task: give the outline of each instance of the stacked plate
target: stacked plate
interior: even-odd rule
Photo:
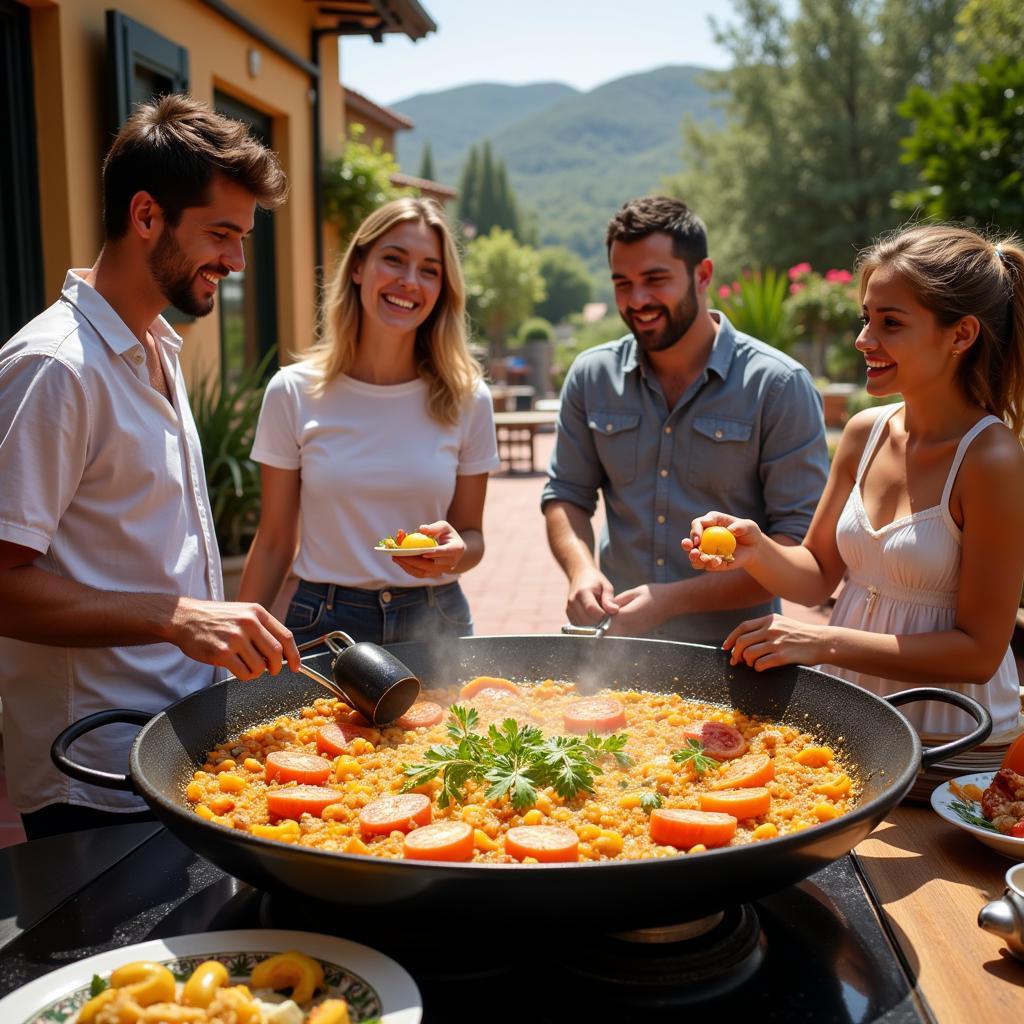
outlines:
[[[942,783],[966,775],[998,770],[1010,745],[1021,733],[1020,728],[997,736],[991,736],[982,744],[969,751],[933,765],[921,771],[905,800],[914,803],[929,804],[932,791]],[[952,737],[923,737],[922,744],[931,747],[947,741]]]

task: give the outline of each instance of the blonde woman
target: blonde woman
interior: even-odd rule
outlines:
[[[319,339],[306,358],[279,371],[268,384],[251,456],[261,464],[262,505],[259,526],[242,578],[239,597],[273,603],[290,569],[300,578],[285,621],[300,642],[339,628],[358,639],[382,643],[472,633],[472,619],[457,576],[478,564],[484,553],[482,521],[488,473],[499,465],[490,395],[465,340],[465,288],[455,245],[441,209],[429,200],[402,198],[375,210],[358,228],[328,289]],[[435,538],[439,545],[413,557],[393,557],[374,550],[380,538],[401,529],[420,531]]]
[[[1019,439],[1024,425],[1024,252],[1014,239],[991,240],[959,227],[918,225],[883,240],[863,255],[859,271],[864,324],[855,345],[865,358],[868,393],[877,396],[902,394],[903,403],[865,411],[851,418],[842,435],[825,490],[802,547],[783,548],[766,538],[753,522],[714,512],[693,521],[692,536],[682,542],[694,567],[714,571],[744,569],[771,592],[810,606],[826,599],[848,569],[848,579],[826,627],[772,615],[740,623],[723,642],[734,663],[742,661],[760,670],[790,663],[817,665],[882,696],[914,683],[936,685],[972,696],[990,710],[996,736],[1017,731],[1020,710],[1018,673],[1009,647],[1024,576],[1024,534],[1020,527],[1024,496],[1024,456]],[[969,723],[966,714],[946,704],[922,703],[904,711],[922,734],[937,736],[962,732]],[[737,543],[732,563],[698,550],[703,533],[709,526],[727,526]]]

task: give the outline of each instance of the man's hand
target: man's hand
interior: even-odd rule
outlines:
[[[218,602],[179,598],[174,609],[167,638],[187,655],[197,661],[225,668],[239,679],[252,679],[267,671],[277,675],[285,660],[294,672],[299,669],[299,655],[291,632],[260,605],[240,602]]]
[[[575,625],[596,625],[606,614],[614,616],[618,613],[619,607],[614,598],[614,590],[609,580],[595,568],[586,568],[571,579],[566,611],[569,621]]]
[[[613,599],[620,609],[613,619],[608,630],[608,635],[627,636],[645,636],[672,615],[665,610],[664,595],[666,584],[646,584],[616,594]]]

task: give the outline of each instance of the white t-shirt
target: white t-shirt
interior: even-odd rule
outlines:
[[[60,299],[21,330],[0,352],[0,539],[37,550],[36,567],[104,591],[177,594],[202,599],[222,599],[221,570],[204,476],[201,451],[178,358],[181,340],[160,317],[150,326],[173,398],[173,405],[150,386],[143,347],[102,296],[73,271],[67,275]],[[119,647],[67,648],[0,638],[0,689],[4,713],[4,758],[11,801],[23,813],[60,801],[108,810],[138,810],[145,806],[136,795],[97,788],[65,777],[50,763],[49,748],[59,730],[95,711],[121,707],[155,712],[214,681],[215,669],[191,660],[169,643]],[[128,748],[137,728],[111,725],[78,740],[72,753],[82,764],[112,772],[126,773]]]
[[[309,392],[317,373],[306,361],[283,367],[268,383],[252,451],[253,460],[280,469],[300,471],[300,544],[293,571],[302,580],[370,589],[446,584],[458,578],[454,573],[419,582],[403,572],[386,554],[372,550],[382,537],[446,518],[458,476],[487,473],[499,467],[492,403],[487,386],[481,382],[456,425],[443,425],[430,416],[427,409],[427,384],[421,380],[390,386],[373,385],[340,375],[316,398]]]

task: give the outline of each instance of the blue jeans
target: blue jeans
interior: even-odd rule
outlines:
[[[440,586],[392,587],[378,591],[309,582],[301,580],[290,603],[285,621],[298,643],[314,639],[333,630],[343,630],[355,640],[386,644],[443,637],[471,636],[473,632],[471,613],[465,596],[457,582]]]

